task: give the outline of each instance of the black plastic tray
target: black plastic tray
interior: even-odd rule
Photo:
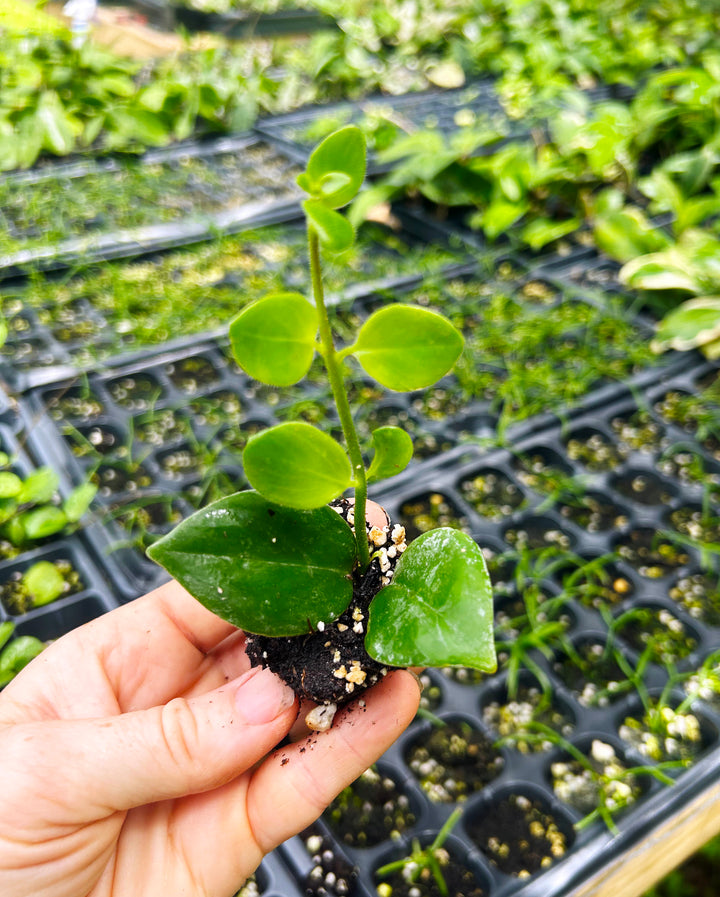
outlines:
[[[256,125],[257,132],[271,140],[291,159],[301,165],[305,165],[314,146],[324,134],[314,133],[308,137],[308,129],[316,131],[325,120],[332,124],[328,129],[328,134],[341,124],[360,123],[367,117],[386,118],[400,129],[410,132],[422,128],[433,127],[446,134],[457,131],[464,121],[484,122],[498,131],[498,140],[489,145],[494,147],[507,138],[526,137],[530,126],[525,122],[514,122],[504,113],[491,79],[472,83],[462,88],[442,91],[437,89],[398,96],[372,96],[355,103],[344,102],[304,108],[294,112],[259,120]],[[379,162],[376,151],[371,147],[368,156],[367,174],[375,175],[389,171],[393,165]]]
[[[34,225],[12,223],[10,199],[6,202],[6,229],[16,231],[18,247],[0,257],[0,277],[6,278],[37,269],[50,270],[88,262],[133,256],[201,241],[222,233],[231,234],[255,225],[280,221],[297,212],[301,191],[294,182],[298,170],[265,142],[250,132],[220,138],[180,143],[167,148],[150,150],[138,158],[80,159],[4,175],[0,180],[0,190],[14,190],[24,204],[35,193],[41,198],[49,186],[60,187],[68,196],[87,188],[87,178],[104,185],[105,190],[129,191],[122,178],[151,168],[164,169],[181,183],[186,176],[182,167],[197,166],[197,174],[190,172],[182,189],[177,186],[143,204],[142,196],[135,196],[128,214],[132,214],[133,226],[123,226],[123,222],[105,222],[102,208],[92,220],[85,219],[86,207],[75,213],[74,223],[86,230],[85,235],[72,237],[61,236],[56,242],[36,239],[30,242]],[[23,249],[22,242],[25,236],[30,244]],[[138,212],[138,202],[144,210],[141,216]],[[243,170],[243,156],[249,160]]]
[[[197,259],[192,249],[153,253],[138,260],[118,261],[109,268],[81,268],[75,273],[59,273],[43,284],[56,284],[71,300],[56,309],[48,323],[48,308],[30,306],[25,298],[26,291],[34,289],[32,279],[17,278],[0,286],[11,335],[0,351],[0,374],[16,392],[41,383],[63,379],[109,358],[134,352],[135,359],[160,350],[155,347],[138,352],[129,347],[142,344],[124,324],[115,327],[112,317],[98,307],[111,289],[117,297],[118,283],[131,292],[146,296],[150,310],[156,298],[146,285],[163,272],[165,277],[190,277],[206,286],[210,314],[218,315],[212,304],[213,288],[236,289],[241,304],[275,289],[309,289],[309,277],[305,265],[306,241],[304,221],[295,213],[270,229],[254,228],[245,236],[231,237],[232,245],[203,243]],[[398,211],[393,217],[395,228],[372,223],[360,232],[357,255],[337,267],[327,284],[329,303],[375,289],[382,289],[417,280],[421,273],[466,263],[471,257],[463,240],[435,223]],[[217,244],[218,252],[217,272],[204,257]],[[208,329],[207,316],[200,307],[193,326]],[[191,344],[203,336],[179,336],[168,345]]]

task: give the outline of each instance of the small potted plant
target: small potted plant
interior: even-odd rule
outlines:
[[[329,728],[336,708],[378,680],[392,667],[454,665],[495,670],[491,584],[481,550],[468,535],[450,528],[435,529],[407,544],[402,526],[365,524],[368,483],[399,474],[411,460],[413,448],[409,435],[399,427],[380,427],[372,433],[373,457],[367,469],[351,414],[345,380],[346,365],[354,358],[367,375],[391,390],[414,391],[432,386],[452,368],[462,351],[463,338],[445,317],[426,308],[394,303],[375,310],[361,325],[354,343],[336,349],[323,293],[321,249],[330,254],[344,252],[355,241],[352,225],[336,210],[353,200],[364,182],[366,147],[360,130],[346,126],[318,145],[297,182],[310,196],[305,200],[313,303],[299,293],[272,293],[249,305],[230,324],[230,341],[236,361],[253,378],[276,387],[291,386],[306,376],[317,352],[324,364],[342,427],[344,446],[309,423],[293,421],[264,430],[250,437],[243,454],[244,470],[252,489],[219,500],[192,515],[148,549],[148,553],[210,610],[248,632],[247,652],[253,663],[273,669],[303,698],[318,705],[306,718],[313,729]],[[342,497],[352,487],[354,496]]]

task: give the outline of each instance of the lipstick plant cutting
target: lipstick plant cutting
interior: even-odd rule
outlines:
[[[462,665],[486,671],[495,670],[491,584],[481,550],[469,536],[447,527],[429,531],[407,545],[402,526],[365,524],[368,484],[400,473],[411,460],[413,448],[409,435],[398,427],[381,427],[373,432],[373,459],[366,469],[351,413],[345,381],[348,359],[354,358],[368,375],[390,390],[407,391],[430,387],[451,369],[463,349],[462,337],[445,317],[429,309],[401,304],[388,304],[367,317],[352,344],[336,348],[323,292],[321,253],[340,254],[354,243],[353,227],[337,210],[355,198],[365,178],[365,141],[357,127],[346,127],[329,136],[315,149],[297,183],[310,195],[303,203],[307,224],[313,301],[296,292],[271,293],[245,308],[230,324],[231,348],[238,363],[252,378],[276,386],[289,386],[304,379],[317,352],[323,360],[342,426],[344,446],[307,422],[283,423],[250,437],[243,454],[244,471],[253,490],[233,494],[198,511],[149,548],[148,553],[206,607],[248,633],[247,651],[253,663],[270,667],[299,694],[317,704],[308,721],[315,729],[329,727],[336,707],[379,680],[391,667]]]

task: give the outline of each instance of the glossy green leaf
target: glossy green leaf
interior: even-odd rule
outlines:
[[[47,506],[23,513],[20,518],[24,529],[25,537],[31,540],[46,538],[59,532],[64,528],[68,521],[66,515],[62,509],[54,506]]]
[[[652,345],[653,351],[660,352],[670,349],[684,351],[711,343],[720,337],[720,296],[708,296],[686,301],[667,314],[659,324]]]
[[[345,251],[353,244],[355,235],[353,227],[345,217],[317,200],[308,200],[303,203],[303,207],[308,218],[315,229],[322,244],[328,251],[336,253]]]
[[[366,149],[364,136],[357,127],[347,126],[330,135],[318,145],[311,155],[305,173],[298,178],[298,184],[316,199],[320,199],[327,207],[334,209],[344,206],[353,199],[358,192],[364,180],[366,165]]]
[[[33,600],[34,606],[40,606],[50,603],[62,595],[65,588],[65,580],[55,564],[49,561],[39,561],[31,566],[23,575],[23,583]]]
[[[277,293],[268,295],[244,309],[232,322],[229,329],[232,351],[237,362],[249,375],[262,382],[277,386],[288,386],[297,382],[305,376],[311,365],[315,349],[315,339],[318,325],[316,309],[299,293]]]
[[[493,637],[492,585],[481,550],[469,536],[451,528],[439,528],[423,534],[410,544],[398,564],[392,583],[381,590],[371,603],[365,645],[369,654],[381,663],[399,666],[466,666],[489,672],[497,669]]]
[[[351,466],[344,449],[327,434],[304,422],[290,422],[268,429],[251,437],[243,453],[243,462],[246,476],[252,487],[270,501],[296,508],[316,508],[326,504],[341,494],[351,484]]]
[[[463,337],[449,321],[438,313],[418,307],[397,304],[384,307],[372,314],[362,327],[352,351],[368,374],[390,389],[404,391],[424,388],[433,384],[449,371],[460,356],[463,346]]]
[[[5,621],[0,624],[0,649],[2,649],[8,641],[14,632],[15,626],[14,622],[10,621]]]
[[[69,522],[78,522],[88,510],[97,492],[97,486],[91,483],[84,483],[72,490],[63,503],[63,510]]]
[[[285,636],[301,634],[316,628],[318,621],[331,622],[344,611],[352,597],[351,571],[355,560],[355,544],[352,531],[337,513],[329,507],[301,511],[272,504],[254,492],[242,492],[220,500],[195,513],[148,549],[148,555],[160,564],[196,598],[214,613],[247,631],[272,636]]]
[[[18,496],[22,489],[22,480],[17,475],[10,471],[0,471],[0,498],[10,498]]]
[[[372,433],[372,438],[374,454],[367,476],[369,482],[385,479],[397,475],[407,467],[413,455],[413,446],[412,439],[406,431],[398,427],[388,426],[375,429]]]

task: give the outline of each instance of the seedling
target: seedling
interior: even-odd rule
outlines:
[[[449,894],[448,889],[441,867],[448,864],[450,858],[443,846],[452,830],[462,816],[463,808],[458,806],[448,818],[430,845],[425,848],[421,847],[420,843],[417,839],[413,839],[411,852],[403,858],[380,867],[375,873],[378,878],[385,878],[398,870],[410,884],[416,881],[424,874],[433,876],[440,892],[445,897]],[[380,885],[377,890],[379,895],[385,894]]]
[[[10,640],[16,626],[10,621],[5,621],[0,626],[0,689],[12,680],[17,673],[41,652],[45,646],[42,641],[32,636],[20,636],[11,641]]]
[[[321,267],[321,249],[331,255],[344,252],[354,242],[353,226],[336,210],[354,199],[365,176],[365,142],[359,129],[346,126],[317,146],[298,182],[310,197],[305,201],[313,303],[300,293],[272,293],[245,308],[230,324],[230,342],[237,362],[252,378],[276,386],[291,386],[306,377],[317,351],[323,362],[342,427],[344,446],[307,422],[286,422],[251,436],[243,453],[244,472],[253,490],[234,494],[195,513],[148,549],[150,557],[165,567],[206,607],[249,633],[248,654],[254,662],[274,668],[302,696],[321,704],[319,728],[326,728],[336,706],[379,679],[392,666],[468,666],[491,672],[496,666],[492,632],[492,601],[490,580],[481,551],[469,536],[446,527],[427,532],[406,547],[402,526],[364,527],[368,484],[400,473],[412,459],[413,447],[408,433],[397,427],[381,427],[372,433],[374,455],[367,469],[352,416],[345,380],[351,357],[380,385],[399,392],[428,388],[448,372],[462,353],[463,338],[444,316],[424,308],[396,303],[379,308],[363,322],[353,343],[336,349],[325,301]],[[319,682],[309,669],[320,664],[325,674]],[[354,499],[339,498],[351,487]]]
[[[0,451],[0,547],[6,542],[6,553],[10,555],[21,549],[26,549],[35,542],[63,532],[69,532],[76,526],[87,510],[96,492],[96,487],[89,483],[83,483],[71,492],[60,506],[54,502],[58,483],[58,475],[51,469],[46,467],[38,468],[23,479],[10,468],[10,457],[5,453]]]

